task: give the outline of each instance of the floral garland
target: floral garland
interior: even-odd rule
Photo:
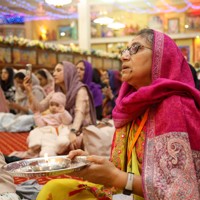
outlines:
[[[100,50],[93,50],[91,51],[83,50],[75,46],[76,45],[67,46],[60,44],[56,44],[48,42],[44,42],[37,40],[32,40],[24,38],[19,38],[15,36],[10,36],[6,37],[0,36],[0,43],[8,45],[16,45],[22,47],[37,47],[46,50],[51,50],[59,52],[68,53],[78,53],[82,55],[92,55],[101,57],[114,58],[119,59],[119,55],[118,54],[110,53]]]

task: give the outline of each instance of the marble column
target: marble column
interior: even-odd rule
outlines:
[[[90,52],[91,46],[90,42],[91,36],[91,30],[90,13],[90,6],[88,2],[88,0],[80,0],[80,3],[78,3],[78,37],[79,47],[84,50],[89,50]]]

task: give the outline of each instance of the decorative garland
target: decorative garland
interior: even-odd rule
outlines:
[[[83,50],[73,45],[74,46],[65,46],[61,44],[56,44],[48,42],[44,42],[37,40],[32,40],[24,38],[19,38],[15,36],[10,36],[6,37],[0,36],[0,44],[2,44],[14,46],[14,45],[22,47],[37,47],[46,50],[52,50],[57,52],[70,53],[78,53],[82,55],[86,55],[90,56],[92,55],[100,57],[114,58],[119,59],[119,55],[118,54],[110,53],[100,50],[90,50],[92,51]]]

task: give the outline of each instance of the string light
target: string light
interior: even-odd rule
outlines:
[[[48,4],[44,3],[44,1],[40,0],[31,0],[37,3],[41,3],[45,5],[45,7],[50,8],[52,12],[46,10],[43,16],[37,16],[37,9],[38,7],[24,0],[4,0],[8,3],[15,6],[18,5],[26,11],[22,12],[19,12],[8,8],[8,7],[0,5],[0,9],[1,15],[11,15],[15,14],[16,15],[23,16],[25,21],[36,20],[46,20],[67,19],[72,19],[72,18],[76,19],[78,18],[78,14],[77,13],[69,14],[68,11],[62,8],[56,8],[55,6]],[[116,7],[127,12],[134,13],[143,14],[147,13],[148,14],[167,13],[171,12],[175,12],[179,13],[187,11],[190,8],[194,10],[196,10],[200,9],[200,5],[195,5],[191,2],[188,0],[183,0],[183,4],[186,4],[181,8],[177,8],[173,6],[166,2],[166,0],[161,0],[160,2],[166,7],[164,8],[160,8],[159,6],[153,5],[150,1],[146,0],[144,0],[144,3],[148,6],[145,10],[141,8],[136,6],[136,4],[130,3],[129,5],[128,1],[126,4],[116,3],[112,4]]]
[[[186,4],[183,8],[179,9],[170,5],[166,1],[162,0],[160,1],[164,4],[163,5],[167,7],[167,9],[161,9],[158,7],[157,6],[153,6],[149,1],[145,0],[143,1],[152,9],[146,8],[148,9],[142,9],[138,7],[134,6],[132,5],[134,4],[126,4],[124,5],[117,3],[114,4],[116,7],[127,12],[134,13],[142,14],[146,13],[151,14],[164,13],[175,12],[179,13],[184,12],[190,8],[195,9],[195,10],[200,9],[200,6],[196,6],[192,4],[192,3],[187,0],[185,0],[182,2]]]
[[[37,16],[37,6],[33,6],[33,5],[23,0],[14,0],[16,1],[10,0],[4,0],[8,3],[12,5],[18,5],[30,13],[31,12],[34,14],[28,14],[24,12],[19,12],[12,10],[7,7],[3,6],[0,6],[0,10],[3,10],[4,12],[5,13],[1,12],[1,15],[10,14],[14,14],[22,16],[24,16],[24,20],[26,21],[39,20],[48,20],[67,19],[76,19],[78,18],[78,14],[76,13],[69,14],[68,15],[67,10],[65,10],[57,8],[52,9],[57,12],[55,12],[45,11],[44,15],[42,16]],[[54,7],[52,5],[46,4],[44,4],[52,8]],[[40,3],[41,3],[41,0],[35,0],[35,2]],[[61,14],[58,14],[59,13]]]
[[[196,10],[196,9],[200,9],[200,6],[196,6],[192,4],[192,3],[187,0],[184,0],[184,1],[188,6],[189,4],[189,7]]]

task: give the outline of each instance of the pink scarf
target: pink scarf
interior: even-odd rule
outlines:
[[[152,84],[148,86],[136,90],[125,82],[122,85],[118,98],[116,102],[116,106],[113,111],[113,117],[116,128],[122,127],[139,116],[144,113],[147,108],[156,110],[153,114],[150,111],[150,115],[154,117],[155,122],[154,133],[147,133],[151,138],[151,134],[156,135],[172,132],[188,132],[192,150],[200,150],[200,134],[199,130],[200,110],[200,92],[194,88],[194,83],[190,69],[187,62],[179,49],[172,39],[162,33],[154,31],[153,57],[152,68]]]

